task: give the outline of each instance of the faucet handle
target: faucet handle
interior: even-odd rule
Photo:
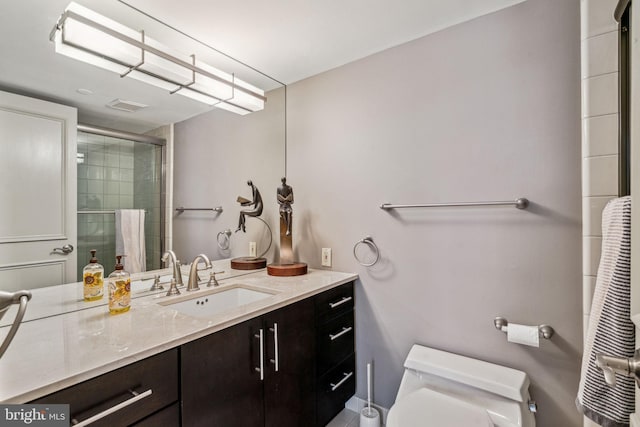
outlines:
[[[207,287],[215,286],[219,286],[219,282],[217,280],[215,276],[216,274],[220,274],[224,273],[224,271],[220,271],[216,272],[215,271],[211,271],[209,280],[207,284]]]
[[[182,264],[180,260],[176,260],[176,265],[177,277],[175,278],[177,283],[178,288],[179,287],[183,287],[184,285],[182,277],[182,272],[181,270]]]
[[[180,292],[177,287],[176,281],[175,279],[171,279],[171,282],[170,287],[166,295],[167,296],[181,295],[180,294]]]
[[[164,290],[164,288],[160,282],[160,276],[158,275],[154,275],[154,280],[153,284],[149,290],[149,291]]]

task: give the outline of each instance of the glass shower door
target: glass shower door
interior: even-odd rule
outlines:
[[[163,235],[162,170],[162,146],[160,145],[105,135],[78,131],[77,161],[78,175],[78,246],[77,250],[78,262],[78,281],[82,276],[82,268],[89,262],[91,249],[96,249],[98,258],[105,267],[105,274],[110,274],[115,263],[116,246],[115,211],[119,209],[143,209],[145,213],[145,232],[146,270],[160,268]]]

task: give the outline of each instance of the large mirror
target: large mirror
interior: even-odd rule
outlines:
[[[280,82],[192,38],[186,29],[174,29],[118,0],[79,0],[75,2],[134,31],[144,31],[145,40],[153,40],[168,48],[169,52],[177,57],[194,55],[198,62],[222,71],[263,91],[266,98],[264,109],[244,115],[236,114],[127,76],[57,53],[51,37],[57,22],[69,4],[69,0],[24,0],[4,5],[0,20],[7,37],[0,38],[0,91],[21,95],[77,108],[77,123],[87,126],[77,136],[77,181],[73,185],[73,196],[78,196],[77,211],[86,211],[75,216],[78,236],[74,252],[63,256],[75,257],[77,272],[89,260],[88,248],[96,243],[95,236],[113,233],[113,207],[108,201],[132,200],[132,205],[123,208],[140,208],[139,202],[144,199],[148,228],[158,232],[153,251],[147,251],[151,266],[161,266],[159,258],[166,248],[173,248],[185,265],[199,252],[218,260],[248,254],[248,243],[257,241],[261,252],[269,246],[271,240],[267,229],[260,224],[249,223],[247,233],[235,233],[240,207],[236,201],[237,196],[251,196],[246,180],[253,180],[265,195],[265,222],[276,223],[277,205],[269,201],[285,172],[285,88]],[[114,150],[120,153],[120,164],[128,162],[133,169],[140,163],[149,176],[148,163],[159,166],[152,174],[157,185],[152,194],[149,187],[129,179],[132,189],[118,195],[124,185],[109,177],[109,171],[92,173],[99,167],[108,166]],[[23,275],[9,261],[0,259],[0,269],[11,270],[11,283],[0,283],[0,290],[30,289],[34,287],[28,274]],[[85,308],[77,292],[72,303],[54,298],[46,315]],[[98,255],[108,275],[112,270],[114,262],[110,246],[105,245],[105,253]],[[133,158],[122,159],[122,152],[137,156],[139,152],[151,155],[150,163]],[[217,236],[226,230],[231,230],[230,240],[221,247]],[[212,208],[222,206],[222,211],[178,211],[177,208]],[[96,165],[91,159],[97,146],[105,150]],[[154,136],[148,140],[129,137],[127,133]],[[57,277],[39,286],[57,285],[62,281]],[[242,271],[227,271],[222,277],[247,273]],[[101,128],[118,132],[103,134]],[[98,197],[92,192],[101,190],[105,193]],[[274,246],[270,244],[269,255],[273,254]]]

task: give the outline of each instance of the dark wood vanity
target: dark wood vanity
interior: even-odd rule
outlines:
[[[38,399],[32,403],[70,403],[72,417],[81,422],[119,404],[123,407],[90,425],[95,426],[210,426],[239,427],[264,426],[275,427],[325,425],[344,408],[345,403],[355,392],[354,304],[353,281],[184,344],[180,346]]]

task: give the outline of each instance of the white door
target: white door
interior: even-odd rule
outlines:
[[[13,291],[76,281],[76,254],[70,249],[76,247],[77,171],[76,156],[77,110],[73,108],[0,91],[0,290]]]

